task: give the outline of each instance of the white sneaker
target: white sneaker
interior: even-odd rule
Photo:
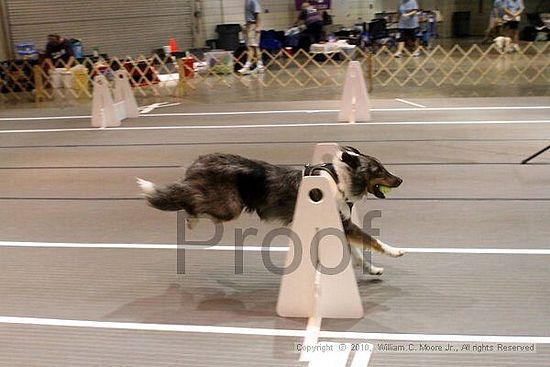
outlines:
[[[403,56],[401,52],[398,52],[394,54],[394,57],[397,58],[401,58]]]
[[[251,68],[250,70],[251,64],[247,62],[240,70],[238,70],[239,73],[244,75],[252,73],[251,72]]]
[[[417,57],[421,56],[421,54],[419,50],[416,50],[412,55],[413,57]]]
[[[257,71],[259,73],[263,73],[265,70],[265,68],[263,64],[257,64],[255,71]]]

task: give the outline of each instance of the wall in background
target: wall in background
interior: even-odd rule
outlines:
[[[109,33],[106,38],[103,25],[95,32],[94,24],[105,23],[105,15],[96,21],[80,20],[64,28],[65,23],[70,23],[73,18],[53,19],[59,23],[49,22],[46,26],[38,23],[44,20],[44,13],[38,5],[44,7],[52,1],[40,0],[33,7],[22,6],[24,12],[16,14],[14,21],[15,36],[21,33],[25,37],[13,41],[34,40],[42,49],[45,35],[49,32],[57,32],[82,37],[88,47],[98,45],[108,52],[113,54],[138,53],[148,53],[152,48],[161,46],[170,37],[176,37],[183,48],[204,46],[206,40],[219,38],[214,28],[219,24],[242,24],[244,20],[244,0],[163,0],[165,8],[168,3],[178,11],[185,7],[200,11],[194,15],[188,10],[182,13],[176,22],[167,22],[175,12],[157,17],[162,21],[155,18],[155,13],[163,9],[150,10],[150,4],[144,1],[116,0],[122,3],[131,3],[134,9],[138,4],[147,3],[146,10],[139,16],[155,20],[146,25],[154,28],[141,32],[136,29],[147,28],[139,18],[128,21],[119,34]],[[469,12],[470,16],[469,34],[476,36],[482,35],[487,25],[493,0],[417,0],[421,8],[441,11],[445,21],[439,25],[439,32],[442,37],[451,37],[453,33],[452,24],[453,13],[459,11]],[[371,20],[376,12],[397,10],[401,0],[332,0],[331,12],[335,24],[350,26],[358,22]],[[296,19],[295,0],[260,0],[265,12],[261,15],[264,29],[286,30]],[[3,8],[0,6],[0,60],[8,57],[9,44],[5,30],[6,24],[1,24],[5,19],[2,15]],[[550,11],[550,2],[546,0],[524,0],[528,12],[534,12],[539,5],[541,11]],[[0,0],[0,5],[14,3],[27,4],[25,0]],[[75,6],[86,2],[79,0],[70,6],[80,9],[76,12],[87,19],[89,15],[80,14],[83,7]],[[17,24],[18,18],[25,18],[21,25]],[[107,8],[106,1],[96,2]],[[527,25],[525,16],[521,25]],[[142,39],[137,43],[136,35]],[[84,30],[91,23],[92,28]],[[189,23],[193,24],[191,31]]]
[[[438,25],[438,32],[441,37],[452,37],[452,15],[455,10],[455,0],[417,0],[419,7],[428,10],[439,10],[444,19],[445,20]],[[400,0],[376,0],[375,7],[381,11],[394,12],[398,10],[400,2]],[[459,0],[459,2],[465,4],[469,7],[471,3],[478,0],[468,0],[470,1]],[[484,0],[488,2],[492,0]]]
[[[216,39],[218,36],[215,30],[217,24],[244,24],[244,0],[202,0],[202,16],[204,39]],[[269,0],[262,0],[261,4],[264,12],[260,15],[263,29],[286,29],[294,20],[294,8],[293,1]]]
[[[203,24],[200,34],[196,38],[198,46],[204,44],[204,40],[218,38],[215,29],[217,24],[231,23],[240,24],[244,23],[244,0],[201,0],[202,18],[198,21]],[[401,0],[332,0],[332,8],[329,12],[333,17],[334,23],[346,26],[350,26],[356,23],[373,19],[375,13],[383,11],[396,11]],[[270,29],[285,30],[294,22],[297,16],[294,0],[260,0],[264,11],[269,13],[262,13],[263,23],[263,28]],[[433,10],[439,9],[446,20],[440,26],[440,35],[449,38],[452,34],[452,14],[457,8],[457,2],[468,9],[477,8],[478,0],[418,0],[421,8]],[[481,28],[481,20],[477,23],[477,19],[488,19],[488,15],[484,14],[476,18],[476,29]],[[493,0],[481,0],[488,5]]]
[[[202,0],[200,6],[202,10],[202,16],[199,22],[202,23],[201,34],[196,37],[197,45],[203,44],[202,40],[211,39],[215,39],[218,37],[215,31],[216,25],[221,24],[244,24],[244,0]],[[355,24],[358,20],[367,21],[371,19],[376,11],[375,0],[332,0],[332,8],[329,12],[333,17],[334,23],[349,26]],[[299,13],[295,9],[295,0],[260,0],[264,12],[261,15],[263,24],[262,28],[269,29],[286,30],[294,23]]]
[[[483,35],[488,25],[493,2],[492,0],[473,0],[467,1],[459,0],[455,0],[450,9],[452,11],[470,11],[471,31],[471,36],[479,36]],[[550,9],[550,1],[546,0],[523,0],[525,7],[525,11],[519,28],[523,27],[529,24],[525,13],[531,13],[536,12],[538,6],[540,11],[543,11],[545,7],[548,12]],[[544,2],[547,5],[543,6]]]
[[[68,38],[77,38],[82,40],[85,50],[89,55],[96,46],[100,52],[115,56],[123,57],[127,55],[149,55],[155,49],[162,48],[172,38],[176,39],[181,48],[192,48],[193,30],[192,0],[158,0],[153,3],[148,0],[98,0],[93,2],[93,9],[90,8],[90,2],[86,0],[73,0],[69,2],[61,0],[1,0],[5,5],[9,19],[10,41],[12,45],[22,42],[33,42],[38,49],[44,49],[47,35],[51,33],[60,34]]]
[[[4,23],[5,19],[4,9],[2,0],[0,0],[0,60],[4,60],[9,58],[9,41],[7,35],[5,31],[7,24]]]

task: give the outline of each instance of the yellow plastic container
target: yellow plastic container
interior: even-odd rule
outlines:
[[[87,92],[89,91],[90,87],[90,82],[88,74],[88,71],[86,67],[82,66],[80,67],[78,66],[71,69],[73,76],[73,86],[75,91],[79,97],[87,96]]]

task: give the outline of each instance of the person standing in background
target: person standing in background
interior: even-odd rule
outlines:
[[[522,0],[504,0],[503,15],[503,19],[505,23],[505,29],[507,30],[507,34],[512,40],[512,46],[515,51],[520,51],[519,44],[519,24],[521,20],[521,15],[524,10],[524,5]]]
[[[400,37],[398,44],[398,49],[394,56],[398,58],[403,57],[403,52],[407,43],[413,44],[413,56],[416,57],[420,56],[419,46],[419,42],[416,35],[419,24],[418,14],[419,8],[416,0],[401,0],[399,9],[400,19],[399,21]]]
[[[501,35],[501,28],[503,23],[504,7],[504,0],[494,0],[493,7],[490,16],[489,24],[485,32],[484,38],[481,42],[487,42],[494,38],[490,35],[494,31],[497,37]]]
[[[304,2],[302,5],[302,9],[298,16],[298,18],[295,23],[295,27],[302,20],[306,26],[308,36],[311,43],[317,43],[321,41],[323,32],[323,28],[324,24],[322,16],[317,9],[308,2]]]
[[[252,73],[253,71],[258,72],[263,72],[264,68],[259,49],[261,30],[260,16],[261,10],[261,6],[259,0],[244,0],[245,20],[246,22],[244,30],[244,37],[247,48],[247,60],[242,68],[238,72],[244,75]],[[256,69],[251,70],[253,63],[256,63]]]

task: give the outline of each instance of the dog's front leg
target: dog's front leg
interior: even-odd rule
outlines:
[[[386,244],[379,240],[373,237],[366,233],[348,219],[343,220],[344,230],[347,238],[350,245],[353,246],[359,247],[359,249],[373,249],[384,254],[394,257],[399,257],[403,255],[404,251]]]
[[[369,260],[365,259],[365,254],[363,249],[359,247],[355,246],[350,246],[351,254],[353,258],[353,262],[355,266],[359,266],[363,268],[366,273],[373,275],[382,275],[384,271],[384,268],[373,265]]]

